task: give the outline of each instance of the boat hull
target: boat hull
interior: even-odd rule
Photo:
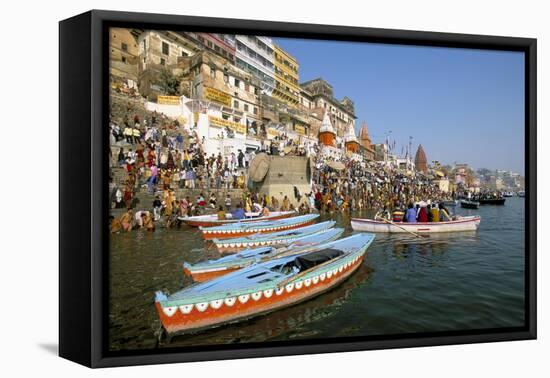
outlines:
[[[460,202],[460,204],[462,208],[473,209],[478,209],[480,204],[478,203],[480,202],[464,201],[464,200]]]
[[[217,219],[217,215],[215,214],[207,216],[185,217],[180,217],[179,219],[186,224],[192,227],[212,227],[229,224],[240,222],[251,222],[271,220],[276,220],[288,218],[296,213],[292,212],[278,212],[272,215],[263,217],[255,217],[247,218],[240,220],[235,219],[219,220]]]
[[[211,303],[207,303],[205,309],[201,311],[195,306],[187,313],[182,312],[179,308],[169,310],[168,315],[158,301],[154,303],[164,328],[169,334],[180,333],[193,333],[201,330],[248,319],[305,301],[331,289],[341,283],[358,269],[363,260],[366,250],[351,263],[334,270],[329,278],[327,274],[318,276],[316,282],[312,279],[306,284],[305,280],[298,284],[287,285],[280,290],[265,290],[249,296],[245,300],[240,298],[233,298],[234,302],[230,306],[226,299],[219,307],[217,302],[213,307]]]
[[[505,203],[505,198],[502,198],[498,199],[480,199],[477,201],[481,204],[479,205],[504,205]]]
[[[253,235],[256,234],[265,234],[277,232],[279,231],[290,230],[307,226],[314,224],[316,221],[316,217],[298,222],[293,222],[269,225],[267,225],[260,227],[254,227],[249,229],[243,228],[238,228],[222,230],[215,230],[207,228],[201,229],[202,233],[202,237],[206,240],[235,238]]]
[[[465,217],[461,220],[446,222],[409,223],[399,222],[394,225],[379,221],[365,219],[353,218],[351,221],[352,228],[356,231],[382,233],[405,233],[409,232],[420,233],[437,233],[450,232],[473,231],[478,229],[480,222],[480,217],[475,216],[473,217]]]

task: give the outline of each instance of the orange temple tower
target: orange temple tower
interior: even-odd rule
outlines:
[[[319,131],[319,140],[321,145],[329,146],[336,147],[335,137],[336,139],[336,134],[332,125],[329,117],[328,112],[325,112],[321,127]]]
[[[416,170],[423,173],[427,173],[427,160],[426,155],[422,146],[423,145],[419,145],[415,157],[415,164]]]

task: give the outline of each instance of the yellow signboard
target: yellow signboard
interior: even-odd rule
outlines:
[[[231,106],[231,96],[223,92],[213,88],[208,87],[204,87],[204,97],[209,100],[217,102],[229,107]]]
[[[295,132],[301,135],[306,135],[306,131],[304,126],[299,125],[295,125],[294,128]]]
[[[212,116],[209,116],[209,120],[210,126],[218,127],[223,128],[227,127],[232,130],[239,133],[243,134],[246,133],[246,126],[239,123],[234,122],[220,118]]]
[[[158,95],[157,98],[157,102],[158,104],[171,105],[179,105],[180,101],[180,99],[178,96],[174,96]]]

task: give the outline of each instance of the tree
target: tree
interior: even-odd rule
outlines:
[[[166,69],[161,70],[159,78],[159,86],[161,87],[163,94],[172,96],[176,96],[180,94],[179,91],[179,80],[170,70]]]

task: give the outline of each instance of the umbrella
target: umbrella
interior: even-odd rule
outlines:
[[[340,162],[330,161],[327,165],[331,168],[335,170],[341,170],[345,169],[345,165],[344,164]]]

